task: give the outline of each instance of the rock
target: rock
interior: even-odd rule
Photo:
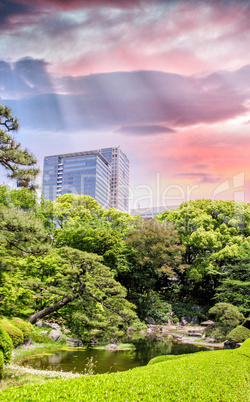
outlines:
[[[189,333],[188,334],[189,336],[202,338],[203,336],[203,334],[198,332],[194,332],[188,331]]]
[[[115,344],[111,343],[113,344],[109,344],[105,346],[105,349],[108,350],[119,350],[120,349],[119,345]]]
[[[224,349],[235,349],[236,347],[236,342],[234,341],[226,340],[224,343]]]
[[[20,345],[25,346],[32,345],[34,343],[30,338],[26,338],[28,339],[25,339],[23,343]]]
[[[54,329],[54,330],[58,330],[61,331],[61,327],[60,325],[56,323],[51,323],[45,322],[44,321],[43,326]]]
[[[43,324],[42,320],[38,320],[35,324],[36,326],[40,328],[41,326],[42,328]]]
[[[82,347],[83,345],[82,341],[78,339],[74,338],[66,338],[66,345],[74,347]]]
[[[61,332],[61,326],[59,324],[55,323],[51,323],[50,326],[50,328],[57,330],[60,330]]]
[[[161,334],[157,334],[156,337],[158,339],[162,339],[163,335]]]
[[[195,317],[192,317],[191,321],[191,325],[195,325],[199,324],[199,318],[197,316],[193,316]]]
[[[186,315],[182,317],[181,320],[181,321],[184,320],[188,323],[191,322],[191,318],[192,319],[190,315]]]
[[[189,323],[183,318],[181,318],[181,324],[180,322],[181,326],[185,326]]]
[[[206,343],[215,343],[215,339],[213,338],[207,338],[206,341]]]
[[[49,338],[55,341],[58,341],[62,339],[62,335],[63,336],[61,331],[59,330],[54,329],[49,333],[48,337],[49,335]]]
[[[185,336],[182,334],[183,335],[176,334],[174,334],[172,335],[174,339],[181,339]]]
[[[43,326],[48,328],[52,328],[50,323],[46,322],[43,322]]]
[[[155,324],[155,320],[151,317],[146,317],[145,321],[150,325],[154,325]]]
[[[198,329],[194,329],[188,330],[188,333],[199,333],[204,329],[202,328]]]
[[[149,332],[155,332],[155,333],[160,331],[160,327],[156,325],[147,325],[148,331]]]
[[[209,321],[205,321],[200,324],[204,326],[210,325],[213,325],[214,323],[214,321],[208,320]]]
[[[40,331],[40,335],[47,335],[49,331],[45,330],[44,331]]]

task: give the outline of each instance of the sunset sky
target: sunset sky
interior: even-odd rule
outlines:
[[[120,145],[130,160],[131,207],[154,205],[169,205],[196,198],[229,199],[250,203],[250,1],[216,0],[140,0],[72,0],[0,0],[0,92],[1,102],[11,107],[14,114],[20,121],[20,128],[17,139],[37,156],[41,171],[44,155],[83,151]],[[9,183],[8,179],[1,176],[1,182]]]

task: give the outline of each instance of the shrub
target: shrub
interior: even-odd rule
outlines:
[[[4,362],[6,365],[10,361],[13,348],[13,343],[11,338],[5,329],[0,325],[0,350],[1,350],[3,354]]]
[[[3,371],[4,359],[2,351],[0,349],[0,380],[2,379],[3,375]]]
[[[17,317],[13,317],[11,322],[14,326],[20,329],[23,333],[23,335],[24,339],[25,339],[29,338],[33,330],[33,328],[32,324]]]
[[[233,341],[237,343],[239,343],[243,342],[249,338],[250,338],[250,330],[240,325],[239,325],[231,331],[227,337],[228,340]]]
[[[208,335],[214,337],[215,340],[220,342],[225,340],[232,329],[236,327],[244,320],[244,316],[240,312],[237,307],[233,306],[232,304],[226,303],[218,303],[209,310],[209,314],[215,317],[215,322],[212,326],[208,326],[205,332]]]
[[[23,342],[23,332],[18,328],[11,323],[12,322],[5,318],[2,318],[0,321],[0,325],[5,329],[11,338],[14,346],[18,345],[18,344]]]

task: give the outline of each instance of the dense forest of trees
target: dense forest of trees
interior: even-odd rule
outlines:
[[[175,210],[169,210],[154,219],[136,218],[113,209],[105,210],[90,196],[67,194],[57,198],[54,202],[42,200],[38,202],[34,182],[37,172],[35,157],[19,145],[11,134],[19,126],[8,108],[0,106],[0,164],[9,171],[9,176],[17,181],[18,189],[12,190],[7,186],[0,186],[0,315],[27,317],[31,323],[45,317],[63,321],[78,335],[88,334],[92,330],[117,334],[133,322],[152,318],[159,323],[167,322],[171,315],[199,314],[203,317],[216,302],[230,303],[237,307],[247,317],[250,313],[250,204],[228,201],[197,200],[183,203]]]
[[[194,306],[199,307],[204,315],[217,301],[233,303],[247,317],[250,311],[249,289],[250,281],[250,205],[231,201],[196,200],[185,203],[175,210],[166,211],[155,219],[134,218],[115,209],[105,210],[89,196],[68,194],[62,196],[53,202],[43,200],[38,204],[35,190],[25,188],[13,190],[1,185],[0,190],[0,251],[1,255],[0,276],[0,314],[11,316],[26,316],[32,324],[39,318],[47,317],[63,320],[77,334],[85,334],[94,329],[106,332],[118,333],[136,319],[145,320],[149,316],[162,323],[168,321],[173,310],[178,314],[190,314]]]

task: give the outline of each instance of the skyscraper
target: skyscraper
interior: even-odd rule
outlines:
[[[126,155],[121,150],[120,146],[113,148],[109,148],[99,149],[100,152],[111,165],[111,174],[110,197],[110,206],[124,212],[128,212],[129,206],[129,161]]]
[[[125,154],[121,150],[119,146],[115,148],[108,148],[97,150],[49,156],[44,157],[43,182],[42,193],[45,199],[54,201],[58,196],[68,193],[81,194],[89,195],[95,199],[105,208],[113,207],[121,211],[128,212],[129,190],[129,161]]]

